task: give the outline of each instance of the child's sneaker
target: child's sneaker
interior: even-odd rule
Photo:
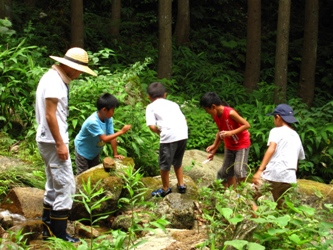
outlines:
[[[179,193],[185,193],[187,188],[186,184],[182,185],[178,185],[177,183],[177,188]]]
[[[172,192],[171,188],[168,188],[165,192],[163,188],[160,188],[160,189],[153,191],[152,194],[153,197],[164,197]]]

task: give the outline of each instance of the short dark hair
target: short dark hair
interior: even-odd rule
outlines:
[[[112,109],[110,108],[115,108],[119,106],[119,102],[116,97],[109,93],[103,93],[98,99],[96,103],[97,109],[100,110],[104,108],[104,107],[108,110]]]
[[[218,95],[214,92],[206,92],[201,98],[200,102],[200,106],[204,108],[211,108],[213,104],[217,106],[223,105],[228,106],[230,106],[227,103],[222,101]]]
[[[166,89],[162,83],[158,82],[153,82],[148,86],[147,91],[148,95],[152,98],[155,98],[164,97],[165,92],[166,94]]]

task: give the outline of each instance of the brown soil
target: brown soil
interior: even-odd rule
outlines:
[[[167,247],[162,250],[192,250],[196,249],[195,246],[204,241],[207,239],[207,232],[201,229],[200,231],[196,230],[192,230],[176,232],[172,233],[172,237],[177,241],[172,243]]]

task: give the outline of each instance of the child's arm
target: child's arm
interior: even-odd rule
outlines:
[[[277,144],[274,142],[270,142],[268,149],[266,151],[262,161],[256,173],[253,175],[252,182],[256,184],[259,184],[259,181],[262,173],[265,169],[270,160],[276,149]]]
[[[159,126],[153,125],[149,125],[150,130],[153,132],[158,134],[159,135],[160,135],[160,131],[161,132],[159,128],[157,127]]]
[[[230,113],[230,117],[238,123],[242,125],[236,129],[228,131],[221,131],[221,135],[223,139],[225,137],[229,137],[231,136],[239,133],[250,128],[250,124],[234,110],[231,110]]]
[[[104,134],[99,136],[100,139],[104,142],[110,142],[117,137],[127,132],[131,127],[131,125],[124,125],[122,129],[115,133],[110,135],[106,135]]]
[[[112,149],[114,158],[119,159],[123,159],[126,158],[122,155],[119,155],[117,149],[117,141],[118,140],[114,139],[110,142]]]
[[[208,159],[213,160],[213,158],[222,141],[219,136],[219,132],[217,132],[214,142],[214,143],[206,148],[206,152],[210,153],[209,154],[207,158]]]

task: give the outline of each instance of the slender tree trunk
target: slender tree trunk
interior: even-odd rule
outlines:
[[[244,82],[244,87],[250,92],[257,88],[257,84],[259,81],[260,76],[261,56],[261,0],[248,0],[248,14],[247,27],[246,60],[246,64]]]
[[[112,0],[111,18],[111,26],[110,31],[111,35],[113,38],[117,38],[119,35],[121,19],[121,0]]]
[[[314,97],[315,79],[315,74],[317,55],[318,24],[318,13],[319,9],[318,4],[318,0],[305,0],[305,20],[303,49],[301,67],[299,87],[300,85],[300,97],[308,106],[312,105]]]
[[[159,24],[159,41],[158,64],[158,68],[157,70],[158,78],[163,79],[161,78],[171,79],[172,65],[172,0],[159,0],[159,12],[158,16]]]
[[[84,48],[84,33],[83,12],[83,0],[71,0],[71,47],[77,47]]]
[[[290,12],[291,0],[279,0],[278,18],[277,33],[276,57],[275,60],[275,83],[276,87],[277,87],[275,91],[274,100],[276,104],[286,102],[286,98],[287,78],[288,68],[287,64],[288,60],[288,45],[289,39],[290,17]]]
[[[188,45],[190,41],[189,39],[190,27],[190,15],[189,0],[178,0],[177,3],[178,9],[177,16],[177,20],[175,29],[175,33],[176,41],[177,45]]]
[[[12,0],[0,0],[0,18],[3,19],[7,18],[8,20],[12,20]]]

